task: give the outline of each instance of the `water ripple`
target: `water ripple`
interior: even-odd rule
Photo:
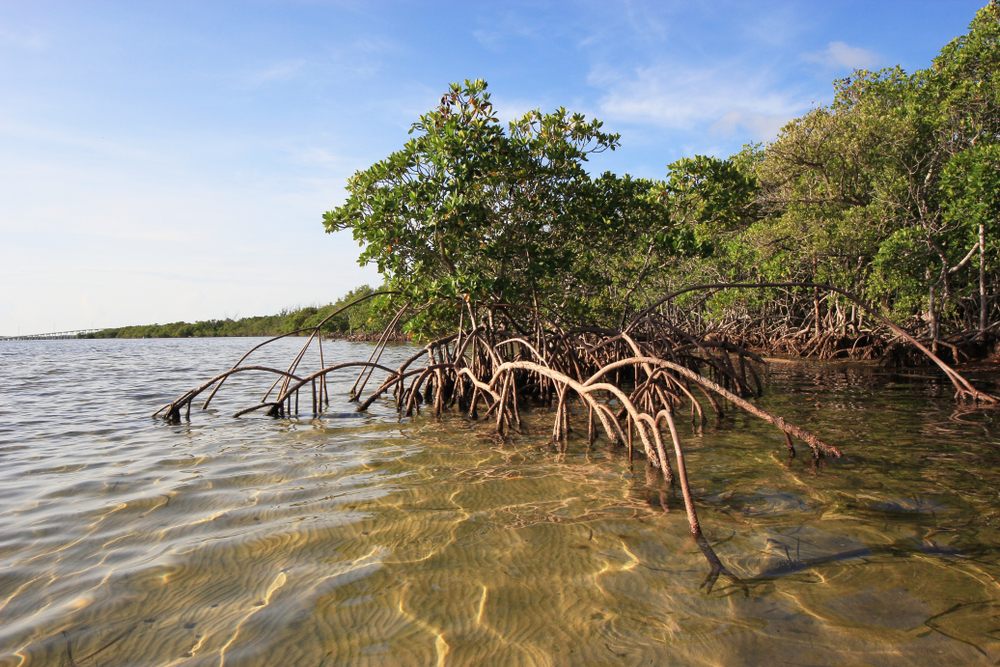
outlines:
[[[233,377],[208,410],[176,425],[150,419],[150,412],[237,359],[254,340],[204,340],[15,342],[0,346],[0,665],[442,665],[757,664],[761,662],[866,663],[876,653],[883,665],[990,664],[1000,658],[1000,589],[996,441],[981,413],[954,420],[954,405],[936,398],[937,388],[866,367],[783,364],[772,369],[764,405],[843,444],[851,456],[841,462],[784,459],[784,441],[758,422],[734,412],[722,425],[683,433],[703,525],[725,565],[748,582],[751,594],[720,584],[709,594],[702,587],[707,565],[689,535],[679,495],[617,451],[574,435],[564,453],[548,444],[549,417],[525,411],[526,432],[505,443],[459,418],[398,420],[388,404],[359,417],[344,397],[354,377],[333,378],[330,412],[318,419],[274,420],[258,415],[233,420],[235,410],[259,399],[263,389],[249,377]],[[326,358],[367,358],[367,346],[337,342],[324,347]],[[281,366],[302,341],[284,339],[260,361]],[[390,349],[390,365],[412,350]]]

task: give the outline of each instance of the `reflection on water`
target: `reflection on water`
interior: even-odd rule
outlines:
[[[513,665],[706,664],[887,665],[994,664],[1000,657],[998,443],[994,413],[956,413],[947,385],[856,366],[775,364],[763,405],[846,450],[847,458],[813,466],[805,455],[789,463],[781,433],[734,411],[700,435],[687,428],[688,464],[706,533],[726,566],[748,583],[749,595],[721,580],[709,594],[701,585],[709,567],[688,534],[681,498],[644,467],[601,444],[587,448],[585,427],[562,453],[546,441],[552,426],[544,415],[528,415],[527,432],[506,443],[461,418],[397,420],[387,404],[362,417],[287,420],[230,416],[252,396],[253,378],[233,377],[207,413],[192,413],[192,422],[173,425],[147,418],[157,407],[233,362],[252,342],[243,340],[13,342],[0,345],[0,665]],[[330,388],[336,414],[352,410],[343,397],[354,378],[345,374]],[[342,343],[326,347],[327,358],[368,358],[363,345]],[[282,341],[268,363],[287,360],[300,341]]]

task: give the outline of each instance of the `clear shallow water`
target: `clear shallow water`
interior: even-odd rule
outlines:
[[[369,416],[289,420],[231,414],[258,399],[249,377],[228,383],[207,413],[192,411],[192,421],[174,425],[148,418],[153,410],[232,364],[254,342],[246,339],[9,342],[0,344],[0,665],[500,665],[705,664],[886,665],[995,664],[1000,658],[1000,482],[997,413],[959,412],[942,383],[849,366],[773,364],[763,405],[847,451],[847,458],[811,466],[806,450],[789,465],[780,432],[738,413],[700,433],[683,429],[703,528],[723,561],[748,584],[749,596],[722,578],[710,593],[700,587],[709,567],[688,534],[681,500],[637,460],[631,467],[621,452],[573,438],[564,453],[545,441],[552,425],[543,413],[529,417],[528,433],[504,444],[463,418],[398,420],[388,405],[376,405]],[[325,344],[326,361],[368,358],[365,344]],[[348,413],[349,371],[331,386],[332,413]],[[261,361],[283,366],[302,342],[283,341]],[[392,362],[412,353],[403,347],[389,350]]]

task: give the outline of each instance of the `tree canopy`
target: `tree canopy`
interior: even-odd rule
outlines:
[[[587,172],[588,155],[617,149],[621,137],[603,130],[602,122],[560,108],[550,113],[534,110],[504,126],[499,122],[483,80],[452,84],[435,109],[420,117],[402,149],[348,179],[348,201],[323,216],[327,231],[350,229],[363,248],[361,263],[375,263],[393,289],[414,306],[409,330],[421,335],[452,327],[466,307],[471,316],[481,307],[517,329],[519,308],[536,310],[563,326],[619,324],[670,288],[693,282],[825,281],[869,299],[899,323],[925,329],[936,345],[942,321],[983,334],[996,311],[1000,196],[1000,7],[994,1],[977,13],[967,33],[947,44],[929,68],[909,74],[897,67],[876,71],[861,70],[834,82],[835,100],[788,123],[771,143],[749,146],[727,160],[700,155],[671,162],[662,181]],[[859,328],[860,319],[841,308],[842,297],[805,290],[770,291],[741,295],[719,294],[697,302],[709,319],[780,311],[793,329],[811,318],[814,333],[833,326]]]
[[[548,114],[532,111],[502,128],[482,80],[453,84],[436,109],[420,117],[403,149],[348,179],[349,200],[323,217],[328,231],[351,228],[355,238],[365,246],[360,262],[375,262],[390,286],[416,304],[454,305],[464,299],[494,303],[520,303],[526,293],[571,291],[583,265],[577,262],[578,254],[590,248],[594,234],[606,236],[615,232],[618,191],[629,188],[610,175],[593,180],[583,167],[589,155],[617,148],[619,136],[601,131],[601,123],[560,109]],[[414,320],[414,327],[432,326],[434,319],[448,316],[430,307]]]

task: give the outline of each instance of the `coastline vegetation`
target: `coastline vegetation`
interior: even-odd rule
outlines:
[[[200,337],[268,337],[284,335],[299,330],[313,327],[324,321],[322,332],[324,336],[363,339],[375,337],[385,329],[387,318],[373,309],[369,302],[364,302],[357,307],[327,320],[329,315],[348,303],[375,292],[370,286],[365,285],[352,290],[335,302],[322,306],[311,306],[285,309],[274,315],[199,321],[193,323],[181,322],[111,328],[79,335],[80,338],[177,338]]]

